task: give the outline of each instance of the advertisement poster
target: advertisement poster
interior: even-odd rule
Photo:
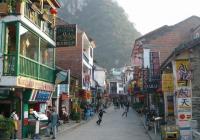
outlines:
[[[162,74],[162,91],[165,92],[173,92],[174,91],[174,87],[173,74],[171,73],[169,74]]]
[[[191,126],[190,121],[179,121],[178,124],[179,127],[182,128],[187,128],[185,127],[190,128]]]
[[[188,121],[192,119],[192,112],[190,111],[179,111],[178,113],[178,117],[179,121]]]
[[[192,133],[191,129],[188,129],[184,130],[180,130],[181,140],[192,140]]]
[[[192,96],[192,92],[191,88],[187,87],[181,87],[177,89],[175,93],[177,98],[191,98]]]
[[[186,86],[190,86],[191,74],[190,66],[189,62],[190,61],[186,59],[184,60],[176,60],[176,70],[177,82],[177,86],[179,87]]]
[[[191,98],[177,98],[178,104],[177,103],[178,107],[178,110],[183,109],[191,109],[192,107],[192,103]]]
[[[173,116],[174,114],[174,101],[173,96],[167,96],[167,108],[168,116]]]

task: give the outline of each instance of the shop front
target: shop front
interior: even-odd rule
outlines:
[[[26,89],[23,93],[24,100],[23,101],[23,111],[24,109],[23,118],[24,118],[23,125],[23,137],[27,137],[31,138],[32,137],[35,132],[35,125],[36,119],[33,119],[32,114],[30,113],[30,109],[32,111],[36,111],[37,113],[42,114],[46,116],[46,111],[49,105],[50,106],[51,106],[50,102],[51,100],[52,92],[50,91],[41,90],[33,89]],[[40,128],[45,126],[47,122],[47,116],[46,119],[42,120],[44,121],[40,123]],[[31,137],[29,137],[30,135]]]
[[[22,119],[21,114],[22,110],[21,112],[21,106],[22,102],[21,97],[22,97],[20,93],[20,90],[15,88],[11,88],[1,87],[0,92],[0,115],[4,118],[0,118],[0,122],[3,121],[7,121],[9,122],[9,120],[13,110],[16,110],[16,113],[19,119],[17,122],[18,125],[17,126],[18,129],[17,136],[20,137],[21,131],[21,121]],[[2,128],[3,123],[0,123],[0,128]],[[9,124],[10,123],[6,124],[7,126],[8,128],[9,126],[10,128]],[[0,139],[2,138],[1,136],[3,135],[0,135]],[[10,130],[6,130],[7,132]],[[3,119],[5,120],[2,120]]]
[[[11,103],[15,105],[11,108],[14,109],[16,109],[20,117],[19,126],[19,132],[18,130],[19,136],[18,138],[24,138],[28,137],[28,134],[30,134],[30,127],[28,127],[30,123],[29,122],[31,114],[30,115],[30,110],[33,110],[42,114],[46,114],[46,110],[49,105],[51,106],[51,100],[52,94],[55,88],[54,89],[54,85],[46,82],[35,80],[30,78],[22,77],[16,77],[16,81],[15,88],[11,88],[12,90],[11,92],[13,97],[10,99],[16,100],[16,101]],[[18,102],[17,100],[18,98]]]

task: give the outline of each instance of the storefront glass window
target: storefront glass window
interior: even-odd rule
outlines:
[[[39,37],[38,37],[33,33],[22,26],[20,28],[20,54],[24,56],[34,60],[36,61],[38,60],[38,56],[39,42]]]
[[[54,49],[52,45],[50,45],[47,41],[43,40],[41,40],[40,51],[40,63],[44,64],[50,67],[53,67],[54,65]]]

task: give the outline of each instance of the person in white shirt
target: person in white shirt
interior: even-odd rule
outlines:
[[[14,131],[14,135],[12,137],[15,139],[17,139],[18,123],[19,118],[16,112],[16,110],[13,110],[11,114],[10,118],[13,119],[14,123],[14,128],[15,126]]]

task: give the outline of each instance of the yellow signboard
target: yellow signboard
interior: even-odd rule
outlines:
[[[174,90],[174,85],[173,74],[171,73],[167,74],[162,74],[162,91],[165,92],[173,92]]]

